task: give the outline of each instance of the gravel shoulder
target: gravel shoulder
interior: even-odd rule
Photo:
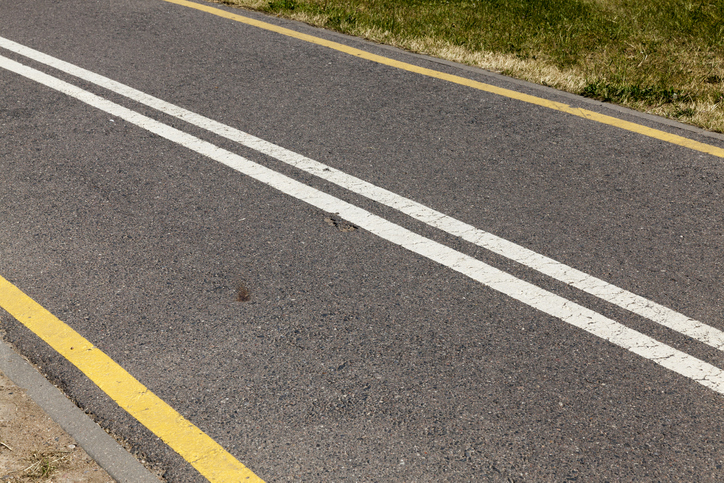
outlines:
[[[61,483],[80,482],[105,483],[114,481],[78,444],[27,395],[26,391],[16,385],[0,372],[0,481],[34,482],[43,481]]]

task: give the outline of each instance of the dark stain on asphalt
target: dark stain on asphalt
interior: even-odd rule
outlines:
[[[249,290],[244,284],[240,282],[237,286],[237,290],[236,301],[241,302],[246,302],[250,300],[251,299],[251,295]]]

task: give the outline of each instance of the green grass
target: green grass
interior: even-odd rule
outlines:
[[[470,64],[586,96],[673,118],[715,131],[724,132],[724,0],[386,0],[222,0],[226,3],[244,6],[419,52]]]

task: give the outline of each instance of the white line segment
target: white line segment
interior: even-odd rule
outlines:
[[[724,350],[724,332],[659,304],[550,258],[451,217],[426,206],[299,154],[152,96],[105,77],[4,38],[0,37],[0,46],[6,49],[87,81],[250,148],[379,203],[393,208],[417,220],[500,255],[654,322],[720,350]]]
[[[159,122],[58,79],[4,57],[0,56],[1,67],[75,98],[85,103],[223,164],[237,171],[321,210],[334,213],[379,237],[454,270],[499,292],[654,362],[719,393],[724,395],[724,371],[712,365],[636,331],[593,311],[499,270],[480,261],[408,230],[360,208],[193,136]]]

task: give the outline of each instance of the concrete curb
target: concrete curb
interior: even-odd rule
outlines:
[[[114,479],[120,483],[159,483],[159,479],[130,454],[46,379],[33,367],[21,357],[5,341],[0,341],[0,370],[13,382],[26,391],[27,395],[55,421]]]

